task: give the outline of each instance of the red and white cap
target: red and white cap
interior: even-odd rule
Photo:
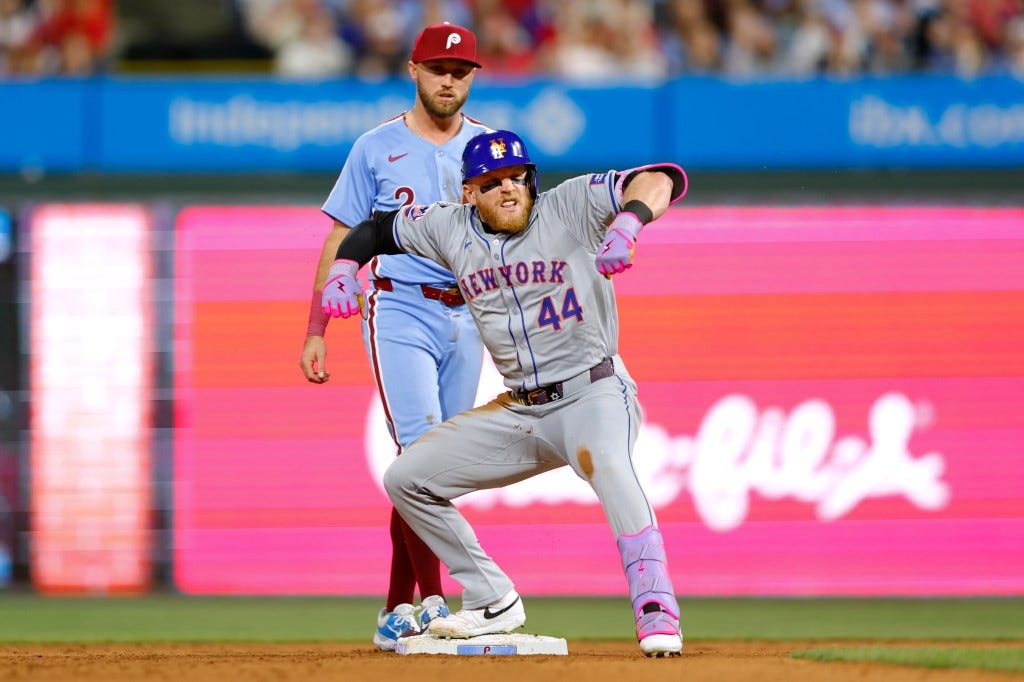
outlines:
[[[415,63],[437,59],[457,59],[467,62],[480,69],[482,65],[476,61],[476,38],[473,32],[463,27],[445,22],[426,26],[415,39],[412,50],[411,61]]]

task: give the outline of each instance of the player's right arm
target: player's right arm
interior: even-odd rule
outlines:
[[[349,317],[362,311],[363,291],[355,277],[359,269],[377,255],[399,254],[404,252],[396,241],[393,228],[397,211],[375,213],[373,218],[362,222],[346,234],[336,250],[334,259],[328,269],[321,300],[323,315],[331,317]]]
[[[330,267],[335,259],[339,247],[346,236],[351,230],[351,228],[338,220],[335,220],[332,228],[325,240],[318,264],[314,286],[314,291],[322,291],[325,280],[326,281]]]
[[[330,378],[325,365],[326,349],[324,333],[329,316],[323,313],[321,301],[322,290],[339,244],[350,230],[349,226],[358,223],[362,218],[371,214],[374,198],[377,192],[375,176],[367,155],[368,136],[364,135],[357,139],[332,190],[322,207],[323,212],[333,220],[333,226],[325,239],[318,262],[315,276],[306,336],[300,360],[300,367],[307,380],[313,383],[324,383]]]
[[[452,266],[444,255],[453,247],[452,240],[461,243],[460,231],[454,228],[458,223],[460,210],[465,220],[467,206],[441,203],[428,205],[411,205],[395,211],[378,212],[370,220],[364,221],[350,231],[339,246],[325,282],[322,300],[324,312],[333,317],[348,317],[361,312],[362,291],[355,277],[359,269],[375,256],[408,253],[431,259],[452,271]]]
[[[315,277],[306,337],[300,359],[300,366],[306,379],[313,383],[324,383],[329,380],[329,374],[326,370],[326,345],[324,333],[329,316],[322,311],[322,290],[339,246],[350,230],[348,226],[335,219],[332,228],[325,239],[319,259]]]
[[[339,260],[346,260],[354,263],[361,267],[377,255],[391,255],[405,253],[395,240],[394,225],[398,210],[375,213],[373,217],[363,222],[345,233],[328,261],[325,281],[330,277],[335,263]]]

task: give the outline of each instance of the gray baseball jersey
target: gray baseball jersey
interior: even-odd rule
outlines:
[[[428,206],[410,206],[395,215],[394,240],[405,251],[434,260],[453,272],[491,355],[508,388],[527,391],[580,374],[603,359],[617,355],[618,321],[613,283],[596,271],[594,257],[622,200],[621,174],[610,172],[576,177],[537,197],[528,227],[517,235],[486,233],[474,206],[439,203]]]

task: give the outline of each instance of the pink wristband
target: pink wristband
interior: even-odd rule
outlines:
[[[322,305],[322,293],[319,289],[313,292],[311,301],[307,331],[307,337],[312,336],[324,336],[327,324],[330,318],[328,314],[324,312]]]

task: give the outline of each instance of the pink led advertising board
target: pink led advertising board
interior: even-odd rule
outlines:
[[[677,207],[642,234],[634,268],[616,279],[621,321],[621,353],[638,383],[645,417],[633,459],[666,537],[675,584],[681,595],[993,595],[1024,592],[1024,210],[1015,207]],[[176,228],[174,566],[177,585],[189,593],[382,594],[389,564],[388,501],[379,483],[393,453],[362,345],[358,322],[335,319],[327,331],[329,384],[308,385],[298,367],[315,264],[329,221],[316,209],[281,207],[195,207],[180,213]],[[501,490],[474,493],[458,501],[487,549],[527,594],[623,594],[626,588],[613,538],[590,489],[565,469]],[[500,379],[487,361],[479,395],[481,402],[501,392]]]

